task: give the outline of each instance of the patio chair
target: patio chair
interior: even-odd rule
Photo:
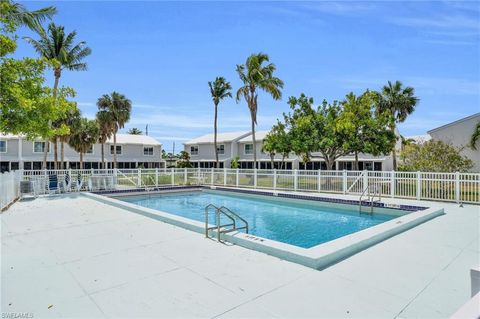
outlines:
[[[78,174],[77,176],[76,191],[81,191],[83,187],[85,180],[86,179],[82,177],[81,174]]]
[[[47,189],[48,193],[60,193],[61,189],[59,184],[58,177],[56,174],[52,174],[48,176],[47,185]]]
[[[61,187],[65,193],[68,192],[72,191],[71,190],[72,179],[69,173],[67,172],[66,172],[63,179],[61,179]]]

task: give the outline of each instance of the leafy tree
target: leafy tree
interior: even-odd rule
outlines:
[[[38,32],[40,39],[36,40],[30,37],[24,37],[25,40],[30,43],[40,56],[48,61],[53,68],[54,74],[54,82],[53,91],[54,103],[56,103],[57,92],[60,78],[63,70],[66,69],[73,71],[83,71],[87,69],[87,64],[82,61],[91,53],[91,49],[86,46],[86,42],[82,41],[74,45],[76,35],[76,31],[66,34],[63,26],[58,26],[53,23],[50,23],[47,30],[39,29]],[[54,148],[55,168],[57,168],[58,162],[57,142],[58,138],[54,136]],[[43,162],[43,166],[46,167],[47,149],[45,149]]]
[[[242,97],[245,99],[251,115],[251,127],[253,144],[254,168],[257,168],[256,139],[255,136],[255,126],[257,123],[258,99],[258,90],[262,90],[268,93],[275,100],[281,99],[281,90],[284,84],[283,81],[273,75],[276,67],[273,63],[269,63],[269,55],[262,53],[257,54],[253,54],[248,57],[245,64],[237,65],[236,70],[243,84],[243,86],[239,88],[236,94],[236,101],[239,102]]]
[[[407,145],[400,154],[401,163],[398,170],[405,171],[443,172],[465,172],[470,170],[474,164],[470,159],[460,154],[460,150],[452,146],[441,141],[430,140],[430,141],[424,143]]]
[[[211,82],[209,80],[208,84],[210,89],[211,96],[214,103],[214,145],[216,162],[215,167],[218,168],[219,166],[219,161],[217,141],[217,125],[218,109],[218,105],[223,98],[232,97],[231,90],[232,88],[230,82],[226,81],[225,77],[216,77],[215,81]]]
[[[132,128],[126,132],[129,134],[134,135],[142,135],[143,133],[142,131],[137,128]]]
[[[179,156],[179,160],[177,162],[177,167],[180,168],[191,168],[192,166],[191,162],[190,161],[190,156],[188,152],[182,151],[181,151]]]
[[[52,90],[45,86],[44,70],[47,66],[47,62],[43,60],[30,58],[16,59],[8,56],[15,52],[17,46],[16,41],[17,37],[15,33],[17,28],[22,25],[33,26],[50,17],[55,11],[53,7],[32,11],[26,10],[22,5],[3,0],[0,5],[0,131],[4,133],[22,134],[29,138],[49,138],[57,129],[52,129],[50,123],[62,116],[64,103],[60,103],[58,107],[53,103]],[[65,89],[62,93],[62,99],[73,95],[73,90]]]
[[[102,168],[106,169],[105,157],[105,153],[104,146],[107,141],[112,135],[114,131],[115,127],[114,122],[111,117],[111,115],[108,111],[104,110],[102,111],[98,111],[96,115],[96,119],[99,128],[98,141],[101,145]],[[116,146],[115,149],[116,152]]]
[[[84,167],[83,159],[83,155],[87,152],[89,148],[97,142],[98,138],[98,134],[99,130],[97,122],[94,120],[89,120],[86,118],[81,118],[73,124],[73,129],[70,135],[69,144],[73,149],[79,153],[80,157],[80,168],[83,169]]]
[[[292,148],[289,134],[287,133],[285,128],[285,124],[278,121],[276,125],[274,125],[264,140],[262,150],[270,155],[272,168],[274,167],[274,156],[281,153],[282,157],[280,169],[282,169],[284,164],[285,159],[289,154],[292,150]]]
[[[114,162],[114,168],[117,168],[116,139],[116,135],[119,129],[123,128],[126,122],[130,119],[131,107],[131,101],[122,94],[113,91],[110,95],[106,94],[98,99],[97,104],[99,110],[107,112],[113,126],[114,150],[113,158]]]
[[[399,81],[392,83],[388,80],[388,84],[382,88],[382,91],[378,95],[378,112],[382,113],[386,113],[392,116],[395,120],[390,124],[390,128],[393,133],[395,133],[396,123],[401,123],[405,121],[408,115],[410,115],[414,110],[420,99],[415,96],[415,92],[413,87],[403,87],[403,84]],[[394,170],[397,168],[396,149],[392,151],[393,164]]]
[[[339,130],[345,135],[344,148],[349,150],[354,153],[355,159],[354,171],[359,169],[358,153],[368,153],[377,156],[383,154],[388,154],[394,149],[396,138],[395,133],[391,131],[390,126],[393,119],[387,112],[381,113],[375,111],[376,93],[367,91],[358,97],[351,93],[347,94],[345,99],[341,104],[343,109],[339,118],[338,125]]]
[[[473,150],[477,150],[476,144],[480,138],[480,122],[478,123],[477,123],[471,136],[470,145],[470,146]]]
[[[63,111],[60,117],[54,121],[52,126],[57,129],[53,135],[55,142],[58,138],[61,146],[60,155],[60,163],[59,167],[63,169],[64,167],[65,149],[64,145],[69,141],[69,135],[73,128],[74,123],[80,118],[80,111],[77,107],[76,103],[67,101],[63,96],[62,92],[66,89],[65,88],[61,88],[57,97],[56,105],[61,107]]]

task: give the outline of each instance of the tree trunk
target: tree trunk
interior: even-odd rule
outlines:
[[[282,154],[282,159],[280,169],[283,169],[285,162],[285,156],[286,155]]]
[[[396,147],[397,139],[397,138],[395,134],[395,123],[391,128],[392,131],[395,136],[395,144],[392,151],[392,158],[393,170],[396,171],[397,167]]]
[[[253,166],[256,170],[257,166],[257,163],[256,148],[255,128],[255,120],[253,112],[251,112],[251,128],[252,132],[253,150]]]
[[[113,155],[114,167],[116,170],[117,166],[117,160],[116,143],[116,130],[113,135],[114,139],[114,150]]]
[[[358,171],[359,165],[358,157],[358,153],[359,152],[355,151],[355,165],[354,170]]]
[[[54,103],[56,103],[56,99],[59,81],[59,79],[61,75],[61,69],[57,67],[54,72],[55,79],[54,83],[53,92]],[[48,143],[48,139],[46,139],[45,142],[45,146],[43,158],[43,169],[46,169],[47,163]],[[51,126],[51,121],[49,121],[49,126]]]
[[[274,158],[275,154],[271,154],[270,156],[271,162],[271,169],[274,169]]]
[[[214,111],[214,142],[215,156],[216,162],[215,167],[218,168],[219,168],[219,160],[217,144],[217,124],[218,108],[218,104],[215,104]]]
[[[56,136],[54,139],[54,169],[58,169],[58,139]]]
[[[105,169],[106,169],[105,160],[104,151],[104,147],[105,143],[101,143],[101,152],[102,164],[102,168]]]
[[[83,152],[80,152],[80,169],[83,169],[84,168],[83,161]]]
[[[65,142],[63,136],[61,139],[61,169],[65,169],[64,158],[64,144]]]

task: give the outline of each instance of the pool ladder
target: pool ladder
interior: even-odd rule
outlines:
[[[244,229],[248,233],[249,226],[247,221],[226,207],[222,206],[218,207],[212,204],[210,204],[205,207],[205,234],[206,238],[209,238],[209,230],[216,230],[216,233],[218,242],[221,242],[220,235],[223,233],[227,233]],[[215,215],[215,226],[209,226],[208,220],[210,209],[214,209]],[[231,223],[221,224],[221,216],[224,216],[231,221]],[[243,226],[237,228],[237,222],[238,220],[242,222]]]
[[[368,214],[372,215],[373,213],[373,204],[376,202],[380,202],[381,200],[381,193],[378,187],[378,185],[374,184],[372,185],[368,185],[363,191],[359,199],[359,214]],[[362,209],[362,199],[365,195],[368,203],[370,207],[370,212],[363,212]],[[378,200],[374,199],[378,196]]]

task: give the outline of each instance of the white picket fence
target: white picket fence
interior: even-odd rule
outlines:
[[[384,197],[471,203],[480,204],[480,173],[442,173],[420,172],[371,171],[277,170],[233,169],[173,168],[171,169],[106,169],[62,170],[30,170],[20,171],[21,177],[13,181],[16,173],[7,173],[2,176],[2,206],[13,198],[18,197],[18,184],[20,179],[31,180],[41,177],[46,178],[50,175],[56,175],[60,181],[67,176],[72,179],[85,181],[92,180],[99,176],[114,176],[115,188],[133,188],[154,187],[176,185],[206,185],[290,191],[333,193],[346,194],[360,194],[369,185],[375,185]],[[101,185],[84,182],[82,190],[102,190]]]
[[[23,177],[22,171],[14,171],[12,172],[5,172],[0,174],[0,210],[2,211],[8,208],[15,200],[19,198],[20,189],[19,184]]]

